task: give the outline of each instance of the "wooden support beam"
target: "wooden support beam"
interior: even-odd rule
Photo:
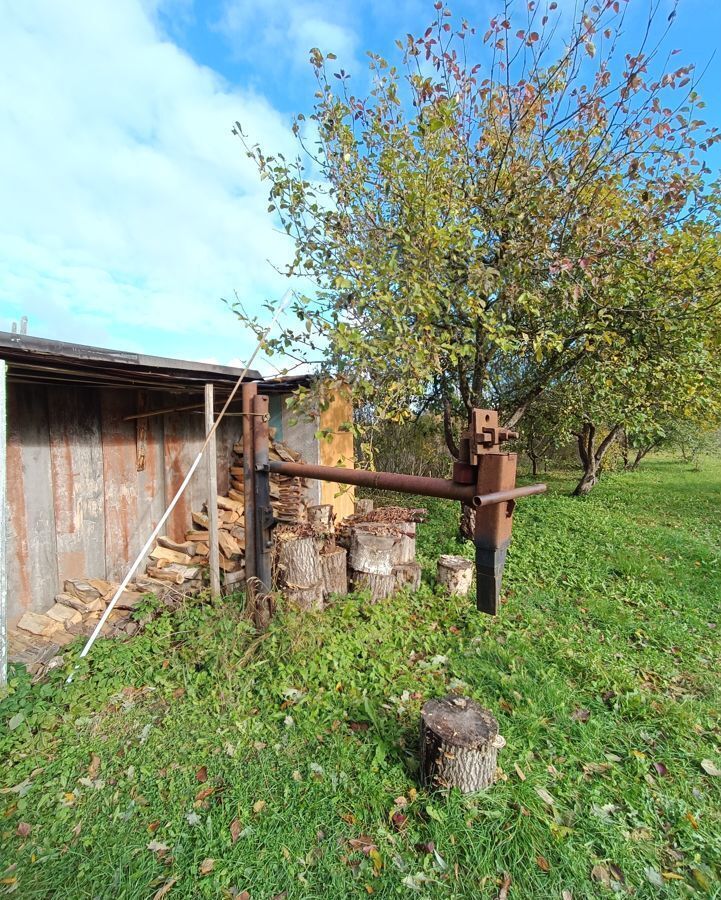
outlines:
[[[220,596],[220,563],[218,538],[217,475],[216,442],[215,432],[213,432],[209,441],[206,454],[207,476],[207,506],[209,525],[209,559],[210,589],[212,598]],[[214,424],[214,385],[208,382],[205,386],[205,421],[206,435],[210,434]]]
[[[7,530],[6,474],[7,457],[6,448],[6,411],[7,407],[6,384],[7,365],[4,360],[0,360],[0,692],[7,685],[7,657],[8,653],[7,638],[7,577],[6,554]]]

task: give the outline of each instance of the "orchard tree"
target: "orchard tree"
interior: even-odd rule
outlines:
[[[379,419],[400,421],[428,405],[443,412],[447,445],[456,453],[455,429],[464,425],[473,406],[498,406],[511,427],[550,386],[562,384],[580,367],[590,373],[609,345],[641,351],[671,315],[695,315],[694,308],[667,308],[661,292],[638,296],[632,271],[651,272],[677,228],[711,220],[705,182],[704,153],[719,135],[703,121],[694,66],[683,62],[665,44],[673,16],[652,1],[639,28],[638,0],[580,0],[570,26],[555,1],[508,4],[480,30],[437,2],[435,20],[421,34],[399,41],[396,62],[370,53],[370,91],[354,93],[349,73],[334,70],[335,56],[313,49],[310,60],[318,81],[312,113],[297,117],[298,159],[268,154],[236,125],[236,131],[269,187],[269,211],[276,215],[296,248],[286,274],[298,279],[294,324],[266,343],[266,350],[305,359],[321,356],[323,370],[351,381],[360,403],[371,404]],[[238,310],[245,323],[259,329],[258,321]]]

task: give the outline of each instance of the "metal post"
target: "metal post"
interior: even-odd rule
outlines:
[[[4,361],[0,359],[0,691],[7,685],[7,578],[6,555],[7,525],[6,480],[6,377],[7,367]]]
[[[253,423],[253,399],[257,394],[257,383],[247,383],[242,386],[242,411],[243,469],[244,489],[245,571],[246,585],[251,578],[256,577],[255,562],[256,558],[255,547],[255,509]]]
[[[253,398],[253,428],[255,495],[255,558],[256,576],[260,582],[259,591],[266,595],[271,589],[271,529],[273,522],[273,514],[270,498],[269,469],[269,397],[262,395],[258,395]]]
[[[206,453],[208,501],[207,505],[209,524],[209,568],[211,596],[215,598],[220,596],[220,568],[218,534],[217,479],[216,438],[214,431],[210,437]],[[214,385],[208,382],[205,386],[205,422],[206,436],[212,431],[214,423]]]

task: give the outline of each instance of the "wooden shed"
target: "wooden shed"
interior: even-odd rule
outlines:
[[[180,485],[205,438],[204,385],[213,384],[217,413],[242,372],[235,368],[155,357],[59,342],[0,331],[0,398],[6,396],[7,438],[0,446],[6,462],[7,496],[2,533],[5,539],[6,621],[10,628],[25,611],[47,610],[66,578],[94,577],[120,581]],[[293,420],[285,401],[308,377],[263,380],[258,372],[248,371],[246,380],[262,381],[259,390],[270,395],[271,424],[277,438],[300,452],[308,462],[353,465],[352,436],[338,427],[350,417],[348,400],[338,396],[318,420]],[[241,438],[240,392],[217,430],[217,484],[219,494],[227,493],[229,461],[233,443]],[[207,500],[207,479],[201,465],[168,522],[167,535],[181,541],[194,511]],[[334,503],[339,518],[352,512],[352,495],[336,485],[309,483],[309,501]],[[331,442],[315,438],[319,428],[333,431]]]

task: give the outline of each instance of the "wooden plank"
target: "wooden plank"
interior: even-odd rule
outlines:
[[[135,391],[106,390],[101,392],[101,425],[105,495],[105,577],[110,580],[121,581],[148,534],[147,524],[144,532],[139,533],[136,437],[136,427],[134,422],[124,422],[122,418],[136,409]]]
[[[232,460],[233,444],[242,439],[242,419],[238,417],[225,417],[221,422],[216,432],[217,480],[218,494],[225,496],[230,488],[230,475],[229,470]]]
[[[164,434],[162,417],[140,420],[145,423],[144,438],[144,469],[138,469],[137,454],[137,423],[135,423],[136,431],[136,468],[139,526],[141,543],[145,541],[165,511],[166,506],[164,452]],[[172,498],[168,497],[167,502]]]
[[[37,385],[9,384],[8,388],[7,487],[8,526],[7,541],[8,603],[8,627],[12,627],[25,611],[43,611],[52,605],[54,597],[60,588],[57,576],[57,550],[52,487],[46,387]]]
[[[99,396],[94,388],[71,386],[54,386],[48,388],[48,416],[53,495],[56,528],[58,581],[62,584],[66,578],[79,578],[105,575],[105,523],[103,458],[101,436]]]
[[[178,490],[188,472],[200,449],[204,440],[204,417],[187,412],[169,413],[163,417],[164,427],[164,451],[165,495],[169,503]],[[185,532],[192,524],[191,513],[200,511],[205,500],[206,487],[201,466],[199,471],[195,472],[184,494],[179,500],[168,521],[167,533],[173,540],[183,541]]]
[[[8,654],[7,635],[7,573],[6,564],[7,522],[6,487],[6,433],[7,411],[6,380],[7,367],[4,360],[0,360],[0,688],[4,688],[7,683],[7,658]]]
[[[216,597],[220,596],[220,565],[218,535],[217,478],[216,437],[214,432],[210,438],[206,449],[207,491],[207,506],[209,522],[209,568],[211,596]],[[205,423],[206,437],[211,431],[214,424],[214,396],[213,383],[205,385]]]
[[[329,404],[320,414],[320,429],[332,432],[330,440],[320,439],[319,444],[320,465],[354,467],[354,451],[353,434],[340,428],[343,424],[352,421],[353,415],[352,405],[349,393],[338,390]],[[355,487],[328,482],[321,482],[320,493],[320,504],[333,504],[337,522],[341,520],[354,512]]]

